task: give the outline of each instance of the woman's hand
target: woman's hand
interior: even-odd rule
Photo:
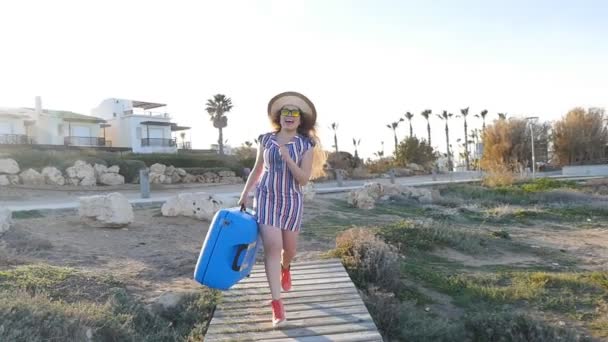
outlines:
[[[248,194],[242,193],[237,203],[240,208],[247,208],[249,199],[248,196]]]
[[[290,156],[288,148],[287,149],[286,145],[280,145],[279,148],[279,153],[283,161],[288,162],[292,160],[291,156]]]

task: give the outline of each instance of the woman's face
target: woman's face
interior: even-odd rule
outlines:
[[[297,130],[301,122],[301,116],[302,114],[298,107],[289,105],[282,108],[279,114],[280,118],[280,124],[283,129],[291,131],[293,130]]]

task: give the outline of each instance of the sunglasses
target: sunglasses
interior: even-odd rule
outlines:
[[[280,112],[281,116],[288,117],[286,116],[295,117],[300,117],[301,115],[301,113],[299,109],[295,109],[291,110],[287,109],[282,109]]]

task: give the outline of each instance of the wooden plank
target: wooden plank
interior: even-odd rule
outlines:
[[[340,294],[359,294],[354,286],[345,288],[326,289],[314,291],[307,291],[299,292],[293,291],[282,294],[283,299],[291,298],[304,297],[314,297],[327,295]],[[223,297],[222,302],[245,302],[270,300],[269,294],[264,294],[262,295],[253,295],[245,297],[237,296],[227,297]]]
[[[288,293],[295,293],[313,291],[330,289],[347,288],[355,288],[354,284],[350,281],[341,281],[343,282],[336,283],[318,284],[306,285],[294,288]],[[270,294],[270,290],[268,286],[263,287],[255,288],[244,288],[233,290],[225,294],[222,298],[227,299],[235,297],[240,297],[254,295]]]
[[[382,336],[378,332],[374,331],[362,331],[364,332],[359,332],[339,334],[331,335],[315,336],[311,336],[295,338],[262,339],[258,341],[269,342],[317,342],[321,341],[326,342],[383,342]]]
[[[314,270],[321,270],[331,268],[337,268],[341,267],[343,268],[342,264],[338,263],[330,263],[332,264],[327,264],[313,265],[315,264],[298,266],[296,265],[292,265],[291,270],[293,271]],[[265,268],[261,266],[259,267],[255,267],[253,268],[251,273],[263,273],[265,272]]]
[[[305,303],[301,303],[291,304],[286,302],[285,305],[289,310],[291,312],[321,309],[332,309],[346,307],[358,306],[362,304],[361,300],[358,298],[353,299],[338,301],[328,301]],[[267,314],[271,308],[266,302],[265,305],[261,306],[245,308],[224,308],[221,310],[217,310],[214,317],[233,317],[251,315],[255,315],[261,312]]]
[[[364,305],[360,304],[359,305],[339,308],[326,308],[297,311],[290,307],[286,306],[286,314],[289,321],[293,321],[305,319],[327,317],[332,317],[357,314],[359,315],[368,314],[367,308]],[[270,320],[271,314],[270,307],[265,310],[252,312],[246,316],[231,316],[225,317],[214,316],[211,323],[212,325],[233,324],[243,324],[266,323]]]
[[[296,260],[292,262],[292,267],[311,265],[315,265],[334,264],[341,264],[341,260],[336,258],[333,258],[329,259],[307,260],[300,261]],[[258,267],[262,267],[263,269],[264,264],[262,263],[257,263],[254,267],[254,268]]]
[[[287,323],[281,330],[286,330],[307,329],[307,327],[315,327],[330,326],[346,324],[355,324],[370,322],[372,318],[367,314],[352,314],[350,315],[336,316],[316,318],[308,318],[297,320],[289,320],[289,315]],[[208,329],[208,334],[213,335],[222,334],[270,332],[276,330],[272,325],[270,315],[265,321],[257,324],[248,323],[234,324],[211,324]]]
[[[332,273],[339,273],[343,272],[346,274],[344,268],[340,266],[341,267],[332,267],[330,268],[316,269],[300,270],[296,272],[292,270],[292,276],[299,275],[316,275]],[[243,281],[253,278],[261,277],[266,278],[266,274],[264,270],[260,272],[250,274],[250,277],[244,279]]]
[[[330,283],[337,282],[342,282],[346,281],[351,282],[350,277],[339,274],[337,275],[328,275],[325,277],[309,279],[292,279],[292,287],[298,287],[307,285],[318,284]],[[268,287],[268,283],[266,278],[255,281],[245,281],[230,289],[231,290],[225,293],[235,290],[252,288],[261,287]]]
[[[348,294],[338,294],[320,295],[316,297],[305,297],[283,298],[285,305],[293,305],[300,304],[304,305],[317,304],[327,302],[356,300],[361,301],[361,299],[358,293],[353,292]],[[245,302],[229,302],[231,303],[224,302],[219,304],[216,313],[226,310],[261,308],[269,308],[270,306],[268,297],[264,300]]]
[[[377,331],[375,324],[371,321],[364,322],[319,326],[309,326],[301,328],[289,329],[290,328],[279,329],[271,331],[259,332],[227,334],[213,334],[205,336],[205,341],[256,341],[264,339],[293,338],[299,338],[312,336],[319,337],[318,341],[324,341],[323,337],[319,336],[358,332]]]

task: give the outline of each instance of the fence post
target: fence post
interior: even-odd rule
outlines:
[[[393,169],[392,168],[389,172],[390,179],[390,183],[393,184],[395,184],[395,170]]]
[[[146,168],[144,169],[140,169],[140,175],[139,179],[140,183],[140,188],[141,198],[149,198],[150,196],[150,187],[149,174],[149,170],[150,169]]]
[[[336,179],[337,181],[338,187],[342,187],[343,185],[343,177],[342,170],[340,169],[336,169],[335,171],[336,175]]]

